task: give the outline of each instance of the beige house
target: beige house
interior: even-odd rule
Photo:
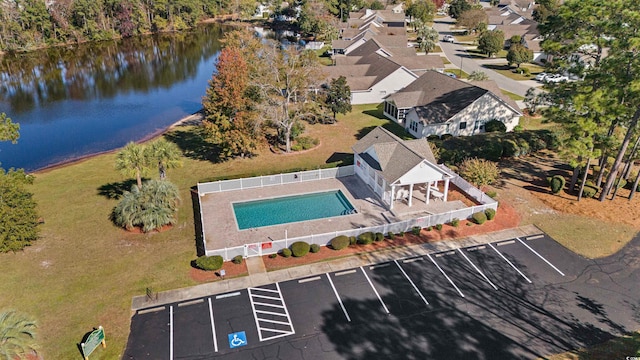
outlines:
[[[434,135],[440,136],[446,134],[457,136],[466,136],[484,132],[484,126],[487,122],[495,119],[505,124],[507,131],[511,131],[517,125],[522,114],[514,101],[502,93],[495,82],[491,81],[471,82],[465,82],[435,71],[428,71],[408,86],[385,99],[384,106],[384,115],[404,126],[409,133],[418,138]]]
[[[447,196],[451,175],[437,166],[436,161],[426,139],[403,140],[381,127],[377,127],[362,138],[353,146],[355,174],[367,184],[380,198],[389,209],[393,209],[395,201],[406,201],[410,208],[415,190],[425,195],[424,200],[427,205],[432,197],[447,202]],[[439,183],[443,183],[443,191],[439,190]]]

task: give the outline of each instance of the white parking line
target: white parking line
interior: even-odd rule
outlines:
[[[387,263],[383,264],[371,266],[368,268],[371,270],[375,269],[380,268],[388,267],[390,264],[391,263]]]
[[[165,306],[159,306],[161,307],[156,307],[142,310],[138,311],[138,314],[144,314],[161,311],[165,309]]]
[[[174,344],[173,331],[174,327],[173,320],[173,306],[170,306],[170,360],[173,360],[174,354]]]
[[[504,259],[507,263],[523,277],[528,283],[532,283],[531,280],[530,280],[513,264],[499,251],[490,243],[488,243],[489,246]]]
[[[267,319],[259,319],[260,322],[265,322],[278,324],[285,325],[289,325],[289,323],[287,322],[273,320]]]
[[[372,288],[374,292],[378,298],[387,314],[389,314],[390,313],[388,309],[385,304],[381,298],[381,297],[375,288],[373,284],[363,268],[361,266],[360,268],[368,282]]]
[[[471,248],[466,248],[467,251],[475,251],[484,249],[487,247],[484,245],[479,245],[481,246],[469,247]]]
[[[282,313],[270,312],[271,311],[258,310],[254,310],[255,313],[264,314],[272,315],[277,316],[286,317],[286,314]],[[262,320],[262,318],[259,318],[259,320]]]
[[[276,300],[280,299],[278,297],[268,296],[263,295],[251,294],[252,297],[267,299],[274,300],[274,299]],[[254,289],[256,288],[251,288]]]
[[[202,299],[198,299],[196,300],[195,300],[179,303],[178,306],[179,307],[187,306],[201,303],[205,300]]]
[[[411,259],[403,260],[403,263],[411,263],[417,261],[421,261],[425,260],[421,257],[416,258]]]
[[[273,307],[284,308],[284,306],[282,305],[273,304],[257,302],[254,302],[255,305],[260,305],[269,307]]]
[[[505,245],[514,244],[515,242],[515,240],[506,240],[508,241],[504,241],[496,243],[497,246],[501,246]]]
[[[298,283],[304,283],[314,281],[321,279],[320,276],[315,276],[317,277],[314,277],[298,280]]]
[[[466,256],[462,250],[458,248],[458,250],[463,257],[467,260],[482,277],[496,290],[498,290],[498,289],[479,268]]]
[[[443,270],[435,261],[430,255],[431,254],[427,254],[427,255],[432,262],[439,270],[445,277],[455,289],[456,289],[460,296],[464,298],[465,297],[464,295],[451,279],[448,276]]]
[[[280,295],[279,291],[270,289],[260,288],[252,288],[250,289],[255,290],[267,292],[276,293]],[[277,283],[276,284],[277,286]]]
[[[340,276],[354,273],[356,272],[355,268],[354,270],[350,270],[334,273],[335,276]]]
[[[219,295],[218,295],[214,298],[218,299],[221,299],[231,297],[238,296],[242,293],[238,292],[232,292],[234,293],[230,293]]]
[[[544,238],[544,235],[540,234],[540,235],[531,236],[526,238],[526,240],[536,240],[534,239]]]
[[[212,329],[214,347],[214,351],[218,353],[218,348],[216,332],[215,327],[214,317],[212,303],[211,298],[208,298],[208,302],[210,314],[210,318]]]
[[[555,266],[545,258],[532,248],[521,240],[522,239],[516,238],[518,241],[526,247],[532,252],[545,262],[555,270],[562,276],[564,276],[566,275]]]
[[[345,316],[349,323],[351,320],[337,291],[333,283],[329,274],[327,272],[327,277],[337,299],[345,315]]]
[[[399,261],[395,260],[394,261],[398,267],[410,283],[413,287],[414,289],[425,303],[427,305],[429,305],[428,301],[426,299],[423,295],[419,290],[415,284],[408,275],[398,262]]]

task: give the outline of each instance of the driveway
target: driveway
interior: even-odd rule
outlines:
[[[522,82],[511,79],[492,70],[483,67],[467,53],[464,44],[456,43],[449,43],[441,41],[439,45],[449,61],[454,65],[461,68],[465,72],[469,74],[475,71],[481,71],[487,74],[489,78],[495,81],[500,88],[510,92],[524,97],[527,90],[533,85],[528,81]],[[455,22],[451,17],[436,19],[433,27],[440,33],[440,40],[445,35],[452,35],[450,28]]]

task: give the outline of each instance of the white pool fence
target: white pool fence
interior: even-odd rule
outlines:
[[[330,240],[340,235],[351,236],[357,236],[365,232],[381,233],[385,234],[392,233],[409,232],[415,227],[425,228],[439,224],[449,223],[454,219],[469,219],[474,213],[491,209],[497,210],[498,202],[467,182],[445,166],[439,166],[453,176],[450,182],[481,204],[479,205],[453,211],[425,216],[403,221],[375,226],[344,230],[298,237],[289,238],[284,234],[284,239],[246,244],[242,246],[231,247],[219,249],[206,249],[206,240],[202,234],[206,256],[221,255],[225,260],[229,260],[236,256],[249,257],[267,255],[276,253],[298,241],[325,246],[329,244]],[[233,180],[226,180],[208,183],[198,183],[198,192],[201,196],[209,193],[284,184],[296,182],[317,180],[350,176],[355,174],[353,166],[345,166],[336,168],[299,172]],[[203,220],[201,211],[201,222]]]

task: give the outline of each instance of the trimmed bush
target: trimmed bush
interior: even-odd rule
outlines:
[[[487,190],[486,195],[493,199],[496,199],[497,195],[497,192],[495,191],[488,191]]]
[[[213,271],[217,270],[221,268],[223,264],[223,260],[222,256],[218,255],[212,256],[201,256],[197,258],[195,262],[197,267],[203,270],[208,271]]]
[[[518,157],[520,154],[520,150],[518,144],[513,140],[507,140],[502,143],[503,152],[502,155],[504,157]]]
[[[241,264],[243,260],[243,256],[242,255],[238,255],[232,258],[232,262],[235,264]]]
[[[488,121],[485,125],[485,132],[502,132],[502,133],[506,132],[506,125],[502,122],[498,120],[494,119],[495,120]]]
[[[387,237],[392,240],[393,238],[394,240],[395,234],[393,232],[388,232]]]
[[[373,243],[375,236],[376,235],[372,232],[367,232],[360,234],[357,239],[357,243],[363,245],[368,245]]]
[[[384,234],[379,232],[375,234],[375,241],[380,241],[384,240]]]
[[[341,235],[331,239],[330,243],[331,247],[335,250],[340,250],[345,248],[350,245],[350,238],[344,235]]]
[[[549,184],[551,191],[553,194],[557,194],[561,192],[564,188],[565,184],[565,178],[559,175],[555,175],[550,179]]]
[[[443,225],[441,224],[436,224],[435,227],[436,230],[440,231],[442,229]]]
[[[486,208],[485,213],[487,220],[493,220],[495,218],[496,212],[494,209],[487,209]]]
[[[272,254],[271,255],[270,253],[269,258],[273,259],[277,257],[277,254],[275,253]]]
[[[422,228],[418,226],[414,226],[411,231],[414,236],[415,234],[417,237],[420,233],[421,229]]]
[[[431,226],[430,226],[425,229],[428,231],[432,231],[433,227]]]
[[[595,197],[599,190],[597,187],[588,185],[585,185],[583,189],[583,197],[587,198],[591,198]]]
[[[352,245],[356,245],[357,243],[357,238],[354,236],[350,236],[349,239],[349,244]]]
[[[405,232],[403,231],[402,231],[397,234],[395,234],[399,237],[404,237]]]
[[[456,227],[460,226],[459,225],[459,222],[460,220],[456,218],[453,218],[451,222],[451,226]]]
[[[483,212],[477,212],[472,215],[472,220],[473,218],[474,222],[480,225],[487,221],[487,217],[485,213]]]
[[[290,257],[292,255],[292,251],[288,248],[285,248],[281,250],[281,255],[286,258]]]
[[[311,244],[310,247],[310,252],[312,253],[316,253],[320,251],[320,245],[316,244]]]
[[[307,243],[303,241],[297,241],[299,242],[294,242],[291,246],[292,255],[295,257],[301,257],[307,255],[310,250],[310,244]]]

